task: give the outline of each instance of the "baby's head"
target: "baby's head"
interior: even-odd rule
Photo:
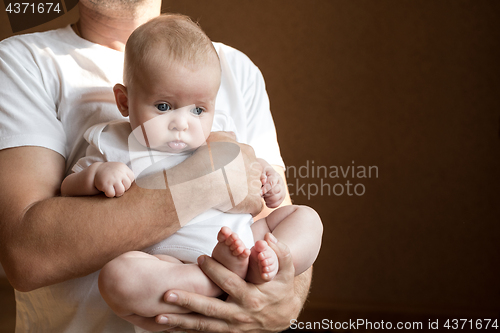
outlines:
[[[135,30],[127,41],[125,52],[124,85],[118,84],[114,87],[115,99],[122,116],[129,116],[132,130],[142,125],[142,131],[146,134],[148,147],[171,152],[179,152],[197,148],[204,143],[211,130],[215,109],[215,101],[221,78],[220,62],[214,46],[199,26],[183,15],[162,15],[146,23]]]

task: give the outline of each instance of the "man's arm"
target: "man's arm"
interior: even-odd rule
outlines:
[[[64,173],[65,161],[61,155],[48,149],[37,147],[20,147],[0,151],[0,185],[2,189],[0,196],[0,214],[1,218],[0,233],[0,252],[2,264],[11,283],[17,290],[28,291],[43,286],[88,274],[99,269],[107,262],[127,250],[143,248],[175,232],[180,226],[168,192],[144,190],[134,185],[127,196],[117,199],[108,199],[101,195],[93,197],[57,197]]]
[[[134,184],[124,196],[114,199],[106,198],[102,195],[87,197],[59,197],[59,188],[64,175],[65,159],[53,150],[37,147],[19,147],[0,151],[0,185],[2,189],[0,196],[0,260],[12,285],[20,291],[27,291],[73,278],[86,275],[99,269],[110,260],[127,251],[145,248],[171,235],[189,220],[210,208],[220,205],[220,193],[228,193],[224,180],[212,179],[209,185],[202,182],[190,182],[177,194],[186,198],[203,198],[183,212],[177,212],[168,187],[162,190],[145,189]],[[171,171],[179,173],[181,169],[186,172],[204,166],[196,163],[190,158]]]

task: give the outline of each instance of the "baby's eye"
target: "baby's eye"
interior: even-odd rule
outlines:
[[[171,110],[170,104],[169,106],[167,103],[159,103],[161,104],[157,104],[156,106],[159,111],[167,111]]]
[[[196,115],[201,115],[199,114],[203,113],[204,109],[199,107],[194,107],[196,108],[191,109],[191,112]]]

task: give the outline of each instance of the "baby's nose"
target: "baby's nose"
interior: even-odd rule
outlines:
[[[177,110],[173,112],[172,117],[169,124],[169,130],[173,130],[182,131],[186,130],[188,127],[188,123],[187,118],[185,114],[186,113],[181,110]]]

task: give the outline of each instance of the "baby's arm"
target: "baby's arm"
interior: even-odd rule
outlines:
[[[66,177],[61,185],[61,195],[66,196],[96,195],[103,191],[107,197],[120,197],[125,191],[129,189],[134,179],[134,173],[124,163],[118,162],[95,162],[80,172],[71,174]]]
[[[261,181],[262,185],[261,194],[265,202],[267,207],[271,208],[275,208],[279,207],[285,198],[287,193],[286,189],[286,185],[283,178],[281,176],[276,170],[263,159],[257,159],[261,165],[263,170],[261,176]]]

